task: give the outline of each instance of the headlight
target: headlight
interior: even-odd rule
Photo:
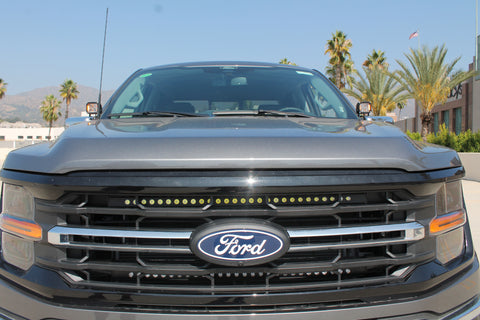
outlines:
[[[463,197],[461,181],[460,180],[452,182],[445,183],[436,194],[436,217],[430,222],[430,235],[436,235],[436,254],[437,258],[442,264],[446,264],[462,254],[464,247],[464,231],[462,226],[466,223],[466,213],[463,207]]]
[[[4,183],[3,188],[3,204],[2,213],[5,213],[21,218],[33,220],[33,198],[23,187]]]
[[[463,225],[466,221],[466,214],[463,205],[463,197],[461,181],[455,181],[444,184],[436,194],[436,217],[430,222],[430,234],[438,234],[447,232]]]
[[[34,262],[34,244],[32,241],[26,240],[10,234],[4,232],[2,235],[2,252],[4,260],[9,263],[15,266],[24,270],[28,270],[32,266]]]
[[[458,210],[463,209],[463,196],[462,192],[461,181],[459,180],[452,182],[446,183],[441,187],[437,193],[436,200],[436,210],[438,216],[450,213]]]
[[[437,258],[442,264],[446,264],[461,255],[464,249],[464,232],[463,228],[457,228],[457,229],[447,232],[438,236],[436,240],[436,254]]]
[[[4,183],[3,188],[3,207],[0,216],[0,229],[3,231],[2,236],[2,251],[5,261],[25,270],[29,268],[33,264],[34,254],[33,255],[34,245],[33,241],[42,239],[42,231],[41,226],[34,221],[34,209],[33,196],[24,189],[23,187]]]

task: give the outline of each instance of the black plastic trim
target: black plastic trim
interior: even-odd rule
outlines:
[[[95,171],[75,172],[63,175],[42,174],[2,169],[1,174],[2,180],[14,180],[55,186],[98,187],[119,187],[123,186],[136,187],[175,187],[179,188],[186,187],[191,188],[204,187],[252,187],[247,180],[255,177],[254,187],[269,187],[332,186],[349,186],[369,184],[374,185],[437,182],[463,178],[465,172],[463,167],[436,170],[425,172],[407,172],[400,170],[389,169],[381,170],[258,170],[215,170],[197,171],[185,170],[163,171]]]
[[[171,308],[189,313],[207,313],[223,311],[238,313],[249,312],[249,305],[267,312],[285,307],[300,311],[325,309],[327,307],[339,307],[350,304],[363,305],[367,300],[370,305],[415,299],[432,294],[451,284],[468,272],[475,272],[478,268],[478,263],[474,257],[469,257],[456,267],[437,277],[431,278],[429,274],[424,272],[435,261],[425,265],[425,269],[418,272],[418,277],[414,283],[386,285],[376,287],[319,291],[270,294],[256,294],[248,293],[236,295],[233,300],[231,295],[192,294],[140,293],[136,290],[94,291],[68,288],[55,272],[34,266],[30,271],[22,275],[15,276],[4,269],[4,263],[0,263],[0,276],[10,282],[19,285],[42,300],[65,306],[81,306],[88,303],[91,307],[110,308],[134,308],[139,311],[146,310],[150,308],[167,312]],[[42,292],[47,282],[50,288],[46,296]]]

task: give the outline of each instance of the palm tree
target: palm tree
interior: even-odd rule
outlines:
[[[5,83],[3,79],[0,78],[0,99],[4,97],[6,93],[7,89],[6,87],[7,83]]]
[[[279,63],[279,64],[283,64],[297,66],[297,64],[290,61],[286,58],[284,58],[280,60]]]
[[[66,103],[65,120],[68,118],[69,106],[71,103],[72,99],[77,99],[79,91],[77,89],[77,84],[70,79],[66,79],[61,85],[61,87],[59,91],[61,96],[65,102]],[[65,127],[65,122],[64,125]]]
[[[424,140],[430,131],[433,119],[432,110],[435,105],[446,102],[449,93],[452,88],[476,74],[474,71],[463,72],[465,71],[452,72],[455,65],[461,57],[456,58],[450,63],[445,63],[445,57],[448,51],[443,44],[441,47],[434,47],[431,51],[426,45],[419,49],[410,49],[410,54],[405,54],[408,61],[409,65],[397,60],[401,69],[396,72],[396,77],[404,89],[409,95],[409,97],[415,99],[422,109],[421,117],[422,125],[422,130],[421,134]]]
[[[336,78],[336,68],[330,64],[325,67],[325,74],[330,81],[335,84]]]
[[[368,55],[366,60],[364,61],[363,66],[370,68],[376,66],[378,66],[382,68],[388,68],[389,65],[386,61],[385,52],[384,52],[380,50],[376,51],[377,50],[373,49],[371,54]]]
[[[353,77],[350,75],[352,74],[356,71],[353,67],[353,61],[349,59],[345,61],[343,68],[345,71],[346,77],[344,80],[343,76],[340,81],[340,85],[337,87],[342,88],[342,91],[346,86],[347,83],[351,89],[352,85]],[[336,67],[330,64],[325,68],[326,74],[326,75],[331,82],[335,84],[336,82],[336,77],[337,73],[336,71]]]
[[[407,95],[394,77],[384,69],[376,64],[370,68],[366,67],[363,68],[365,75],[365,77],[355,70],[356,77],[352,82],[352,85],[355,90],[351,89],[343,89],[342,91],[360,101],[367,101],[371,102],[373,115],[378,116],[385,116],[387,112],[391,112],[401,104],[406,103]]]
[[[40,112],[41,112],[44,120],[48,122],[49,126],[49,131],[48,138],[50,141],[51,135],[51,130],[53,122],[57,121],[59,117],[61,114],[58,110],[61,106],[61,102],[56,98],[52,95],[49,95],[45,97],[45,98],[42,102],[42,104],[40,108]]]
[[[332,34],[332,39],[328,40],[326,46],[325,54],[329,54],[330,58],[329,62],[329,66],[327,68],[327,74],[330,67],[330,72],[334,71],[335,76],[335,80],[334,82],[339,89],[343,88],[349,81],[348,74],[353,71],[353,63],[351,59],[350,49],[352,46],[351,40],[347,38],[346,34],[338,30]]]
[[[347,84],[348,84],[351,89],[352,87],[352,81],[353,79],[352,74],[354,74],[356,70],[354,69],[354,65],[352,60],[350,59],[348,59],[344,62],[343,67],[343,75],[342,79],[343,83],[342,87],[345,88]]]

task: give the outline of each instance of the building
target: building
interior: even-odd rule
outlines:
[[[452,89],[445,104],[440,104],[435,106],[432,111],[433,119],[433,132],[437,132],[443,123],[451,132],[458,134],[469,129],[474,132],[480,131],[480,77],[475,78],[471,78]],[[414,118],[397,122],[396,125],[405,131],[420,132],[422,126],[420,116],[423,110],[415,102],[415,114]],[[469,64],[469,70],[473,70],[473,64]]]
[[[480,103],[480,82],[474,78],[471,78],[452,89],[445,104],[437,105],[433,108],[432,113],[434,118],[433,123],[433,132],[438,132],[440,125],[444,124],[449,130],[458,134],[463,131],[471,130],[475,132],[475,131],[479,130],[479,123],[478,119],[480,111],[479,109]],[[473,70],[473,64],[469,64],[469,70]],[[418,119],[421,109],[417,107]],[[473,93],[477,90],[476,94]]]
[[[10,127],[0,126],[0,141],[39,141],[54,140],[64,131],[64,127],[52,127],[51,132],[49,138],[49,128],[47,127],[33,126],[29,124],[22,126],[17,124],[12,124]]]

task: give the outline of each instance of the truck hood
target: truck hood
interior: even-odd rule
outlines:
[[[53,174],[63,174],[75,171],[92,170],[145,170],[168,169],[348,169],[354,168],[397,169],[413,172],[434,170],[461,166],[458,156],[453,150],[428,144],[413,142],[397,128],[387,124],[355,120],[321,119],[314,118],[238,117],[163,118],[145,118],[102,120],[80,123],[69,127],[55,142],[38,144],[11,151],[4,163],[4,169]]]

